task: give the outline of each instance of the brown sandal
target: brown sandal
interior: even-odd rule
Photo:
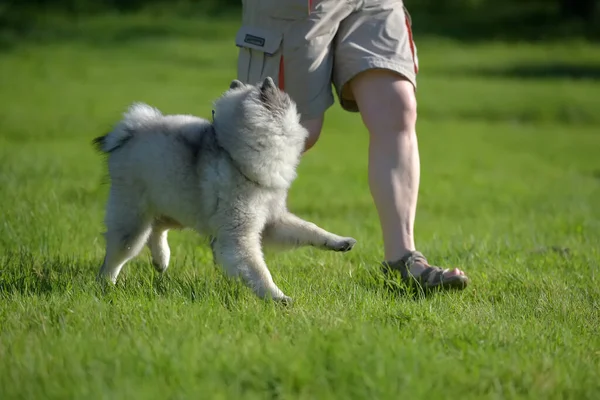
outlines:
[[[434,266],[430,266],[421,252],[414,251],[408,253],[399,260],[392,262],[384,262],[383,264],[387,269],[400,272],[402,281],[408,284],[415,282],[424,290],[441,289],[443,290],[454,289],[462,290],[467,286],[469,278],[465,275],[456,275],[449,277],[444,277],[444,273],[449,269],[444,269]],[[415,264],[422,265],[425,269],[417,276],[410,273],[411,266]]]

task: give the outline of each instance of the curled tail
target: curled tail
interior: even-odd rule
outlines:
[[[123,119],[109,134],[95,138],[92,142],[98,151],[105,153],[109,153],[124,145],[134,134],[137,129],[147,123],[155,120],[162,116],[162,113],[157,109],[143,103],[133,103],[125,114]]]

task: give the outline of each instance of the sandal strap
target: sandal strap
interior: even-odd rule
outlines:
[[[408,270],[406,267],[405,263],[404,263],[399,260],[398,261],[392,262],[385,261],[382,263],[383,269],[384,267],[384,272],[395,271],[399,272],[402,280],[407,280],[409,277]]]
[[[443,274],[447,271],[441,268],[429,265],[429,264],[425,256],[420,251],[410,251],[397,261],[391,262],[384,262],[385,265],[393,270],[400,272],[402,280],[408,280],[410,277],[414,279],[422,285],[431,286],[437,285],[443,282]],[[415,276],[410,273],[410,268],[416,263],[423,265],[426,268],[417,276]]]
[[[403,280],[407,280],[413,276],[409,273],[411,268],[414,263],[420,263],[427,267],[429,267],[427,260],[423,254],[417,251],[410,251],[398,260],[394,261],[384,261],[383,263],[384,267],[386,267],[392,270],[400,272],[401,277]],[[416,277],[417,279],[420,277]]]
[[[408,270],[415,263],[420,263],[424,265],[425,266],[429,266],[428,262],[426,258],[421,252],[417,251],[410,251],[402,257],[399,261],[403,263],[407,266]]]
[[[417,278],[421,283],[426,285],[433,286],[443,283],[443,277],[445,270],[438,267],[434,267],[428,266]]]

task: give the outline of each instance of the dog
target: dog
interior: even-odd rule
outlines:
[[[167,271],[170,255],[167,234],[170,229],[192,229],[206,237],[210,237],[214,260],[231,278],[240,278],[259,297],[288,303],[292,301],[275,283],[264,259],[262,245],[275,244],[289,248],[308,246],[340,252],[350,251],[356,243],[355,238],[338,236],[302,219],[288,211],[286,206],[287,192],[297,175],[296,171],[308,133],[301,125],[295,102],[274,84],[270,77],[254,85],[233,80],[228,90],[214,101],[213,122],[190,115],[164,115],[157,109],[142,103],[133,103],[111,132],[94,140],[95,147],[107,156],[110,189],[106,206],[105,223],[106,254],[97,278],[115,283],[124,264],[140,253],[145,244],[149,247],[155,269],[160,272]]]

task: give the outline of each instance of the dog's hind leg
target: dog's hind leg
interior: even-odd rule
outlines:
[[[259,232],[241,232],[237,229],[222,229],[213,243],[214,247],[214,253],[217,263],[223,267],[229,276],[236,277],[241,277],[246,284],[261,298],[269,298],[287,303],[291,302],[291,298],[285,295],[277,286],[274,282],[271,274],[264,260],[261,247]]]
[[[209,239],[209,245],[210,247],[213,260],[213,262],[216,266],[217,262],[217,259],[215,251],[216,245],[216,237],[212,236],[210,236]]]
[[[153,265],[156,271],[163,273],[167,270],[169,264],[170,254],[170,250],[167,239],[168,230],[174,228],[180,228],[181,226],[175,222],[164,218],[157,218],[154,222],[147,244],[151,252]]]
[[[265,244],[273,244],[288,247],[313,246],[322,249],[345,252],[351,250],[356,243],[356,239],[349,237],[342,237],[327,231],[321,228],[315,224],[304,220],[290,213],[287,213],[276,220],[267,224],[263,234],[263,239]]]
[[[136,202],[128,202],[121,200],[115,191],[111,191],[107,208],[106,221],[107,230],[106,235],[106,253],[103,264],[98,274],[98,279],[107,279],[116,284],[117,278],[124,264],[135,256],[139,254],[147,240],[151,230],[150,220],[145,219],[141,216],[137,207],[133,206]]]

